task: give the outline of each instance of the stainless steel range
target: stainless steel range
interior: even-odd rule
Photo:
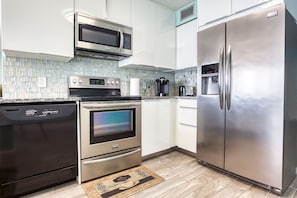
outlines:
[[[141,97],[121,96],[120,87],[120,79],[116,78],[97,77],[77,76],[71,76],[69,79],[69,95],[79,97],[80,99],[79,117],[80,137],[80,149],[79,178],[79,182],[84,182],[102,176],[132,167],[141,164]]]

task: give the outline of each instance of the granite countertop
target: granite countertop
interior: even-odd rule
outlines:
[[[197,96],[142,96],[142,100],[147,100],[162,99],[197,99]]]
[[[0,98],[0,104],[17,103],[21,104],[22,103],[34,103],[51,102],[68,102],[75,101],[73,102],[80,100],[76,97],[71,97],[67,98],[42,98],[26,99],[6,99]]]
[[[42,98],[24,99],[6,99],[0,98],[0,104],[17,103],[21,104],[22,103],[40,103],[45,102],[43,103],[50,102],[64,102],[79,101],[79,98],[77,97],[69,97],[67,98]],[[197,99],[197,96],[142,96],[141,99],[144,100],[149,100],[166,99]]]

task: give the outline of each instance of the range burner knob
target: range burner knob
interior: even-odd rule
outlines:
[[[84,83],[83,82],[81,79],[77,82],[80,84]]]
[[[111,81],[111,83],[113,86],[115,82],[113,81]]]
[[[110,83],[110,81],[108,79],[106,83],[108,86]]]
[[[119,81],[116,81],[115,84],[118,85],[119,85]]]
[[[78,83],[77,82],[76,79],[73,79],[72,82],[74,84]]]

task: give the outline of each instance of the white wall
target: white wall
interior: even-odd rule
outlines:
[[[289,11],[294,17],[297,22],[297,0],[285,0],[286,4],[286,6]]]

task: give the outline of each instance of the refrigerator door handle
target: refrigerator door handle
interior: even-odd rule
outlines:
[[[230,44],[228,47],[227,54],[226,59],[227,57],[226,64],[226,75],[225,84],[226,102],[227,110],[229,111],[231,107],[231,73],[232,59],[231,61],[232,57],[232,50]]]
[[[224,93],[223,91],[224,87],[223,89],[224,81],[224,64],[225,64],[224,60],[225,52],[224,48],[222,48],[220,49],[219,60],[219,72],[218,76],[219,78],[218,83],[219,95],[220,109],[223,110],[224,106]]]

